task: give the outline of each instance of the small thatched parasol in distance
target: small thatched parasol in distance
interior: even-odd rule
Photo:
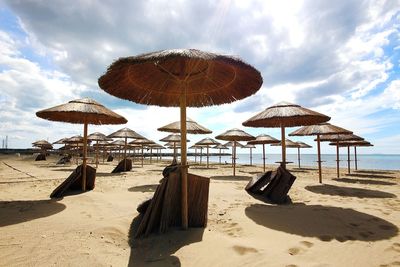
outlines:
[[[159,149],[163,149],[165,148],[161,145],[156,143],[151,143],[153,144],[149,144],[148,146],[150,149],[150,165],[152,162],[152,154],[153,149],[156,149],[157,157],[156,156],[158,162],[158,151]]]
[[[336,142],[336,163],[337,173],[337,177],[338,179],[340,175],[339,172],[339,142],[346,141],[358,141],[365,140],[361,137],[353,134],[335,134],[331,135],[326,135],[320,136],[320,141],[325,141]],[[349,151],[348,152],[348,170],[350,174],[350,164]],[[316,141],[318,140],[313,140]],[[349,146],[348,149],[349,150]]]
[[[41,150],[41,154],[43,154],[38,156],[38,157],[45,160],[46,159],[47,149],[53,149],[53,148],[52,144],[45,140],[39,140],[32,143],[32,146],[37,147],[39,147]]]
[[[216,105],[231,102],[248,97],[258,91],[262,84],[262,78],[260,72],[238,58],[205,52],[194,49],[181,49],[179,50],[167,50],[119,59],[109,67],[106,74],[99,78],[99,86],[107,92],[115,96],[141,104],[171,107],[180,107],[180,114],[182,145],[181,153],[182,179],[182,225],[185,230],[188,226],[187,191],[186,126],[186,107],[198,107]]]
[[[358,160],[357,159],[357,151],[356,147],[366,147],[373,146],[370,142],[363,140],[344,140],[342,141],[333,143],[329,143],[329,145],[334,145],[334,144],[338,147],[347,147],[348,157],[348,173],[350,173],[350,147],[352,146],[354,147],[355,163],[355,170],[357,170],[358,169],[357,164]]]
[[[263,146],[263,170],[264,172],[266,171],[266,167],[265,146],[266,144],[270,144],[279,143],[279,140],[276,139],[270,136],[265,134],[260,134],[262,135],[258,135],[255,140],[249,141],[248,143],[256,145],[258,144],[262,144]]]
[[[300,149],[303,148],[311,148],[313,147],[303,142],[299,141],[295,142],[298,144],[298,148],[297,146],[298,152],[298,167],[300,170],[301,166],[301,158]]]
[[[189,118],[187,118],[186,125],[187,129],[187,133],[192,134],[208,134],[212,133],[212,131],[194,121]],[[175,121],[177,122],[174,122],[164,126],[157,129],[159,131],[175,133],[180,133],[181,131],[181,127],[180,129],[181,124],[180,121]]]
[[[220,144],[220,143],[211,138],[206,138],[204,139],[203,139],[197,142],[195,145],[200,146],[206,146],[207,150],[207,168],[209,168],[209,147],[213,145],[217,145]]]
[[[82,179],[82,190],[86,191],[86,177],[87,143],[87,132],[88,124],[94,124],[98,125],[105,124],[123,124],[127,122],[125,118],[110,110],[94,100],[87,98],[69,101],[68,103],[51,108],[43,110],[37,112],[36,115],[41,118],[53,121],[58,121],[84,124],[83,149]]]
[[[320,143],[320,139],[321,135],[342,134],[352,134],[352,132],[348,130],[342,128],[331,124],[329,123],[322,123],[314,125],[306,126],[305,126],[289,134],[289,136],[309,136],[316,135],[317,137],[317,147],[318,157],[319,179],[319,183],[322,183],[322,175],[321,160]]]
[[[229,148],[222,144],[219,144],[214,147],[212,148],[219,149],[219,164],[221,164],[221,158],[222,150],[226,150],[229,149]]]
[[[108,137],[113,138],[123,138],[124,140],[124,159],[123,157],[124,163],[124,171],[127,171],[126,166],[126,160],[127,141],[128,137],[130,139],[145,139],[145,137],[126,127],[125,127],[109,135],[108,136]]]
[[[249,157],[250,161],[250,166],[252,166],[252,157],[253,159],[252,154],[252,149],[257,147],[254,146],[256,145],[250,144],[252,143],[248,143],[243,147],[245,148],[249,148],[250,150],[250,159]]]
[[[328,121],[330,117],[325,115],[297,105],[286,102],[281,102],[266,109],[262,112],[252,117],[246,121],[242,123],[243,126],[254,127],[281,127],[282,157],[281,167],[285,168],[286,164],[286,155],[285,132],[285,127],[291,127],[316,124]]]
[[[80,152],[79,146],[83,148],[83,137],[79,135],[76,135],[69,138],[66,138],[65,142],[72,150],[73,148],[75,149],[76,159],[76,163],[78,166],[78,160]],[[87,140],[87,144],[90,143],[90,140]]]
[[[174,152],[174,156],[173,157],[176,162],[176,148],[178,147],[180,148],[181,146],[179,145],[181,141],[181,136],[178,134],[171,134],[159,140],[160,141],[169,143],[173,144],[171,148],[173,148]],[[185,140],[188,142],[191,140]]]
[[[52,143],[53,144],[61,144],[63,145],[67,142],[65,141],[69,138],[62,138]]]
[[[102,155],[103,160],[103,164],[105,160],[105,154],[108,147],[113,146],[108,142],[112,140],[113,139],[109,140],[108,139],[106,136],[107,139],[105,140],[96,141],[96,144],[92,145],[95,146],[97,150],[101,148],[102,148],[103,156]]]
[[[230,130],[229,130],[215,137],[216,139],[228,141],[232,141],[233,143],[232,151],[233,163],[233,176],[235,176],[236,172],[235,173],[236,157],[236,145],[237,141],[248,141],[253,140],[256,138],[255,137],[247,133],[242,130],[235,128]]]
[[[98,168],[98,163],[99,163],[98,159],[99,149],[98,143],[99,145],[99,141],[110,141],[113,139],[107,137],[105,134],[99,132],[96,132],[89,134],[87,138],[91,141],[96,141],[96,144],[93,144],[96,150],[96,168]]]
[[[155,144],[155,142],[151,140],[145,139],[137,139],[135,140],[130,142],[129,144],[140,145],[141,147],[142,156],[141,158],[141,162],[142,168],[144,165],[144,146],[146,145]]]

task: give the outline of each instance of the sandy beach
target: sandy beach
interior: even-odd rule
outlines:
[[[399,235],[400,209],[399,193],[400,171],[376,171],[360,170],[346,176],[347,169],[341,169],[342,179],[336,179],[336,169],[323,168],[323,184],[318,184],[318,170],[310,168],[298,169],[293,166],[287,167],[297,178],[289,193],[293,204],[277,205],[265,203],[248,195],[244,188],[253,175],[262,171],[262,166],[239,166],[234,178],[230,166],[212,164],[210,169],[195,164],[190,167],[189,172],[211,178],[210,188],[208,226],[204,229],[192,228],[187,231],[176,229],[162,235],[154,234],[144,239],[133,239],[130,233],[138,204],[152,196],[167,162],[146,162],[143,168],[135,161],[132,171],[118,174],[110,173],[118,162],[100,163],[97,173],[96,188],[92,191],[67,196],[61,199],[51,200],[49,196],[53,189],[69,175],[76,166],[72,164],[63,166],[55,164],[57,157],[52,155],[47,161],[35,162],[33,156],[2,156],[0,160],[0,266],[257,266],[400,266],[400,239]],[[271,170],[277,166],[267,166]]]

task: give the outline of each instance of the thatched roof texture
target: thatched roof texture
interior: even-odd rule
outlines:
[[[208,146],[221,144],[215,140],[211,138],[205,138],[201,140],[196,143],[196,145],[203,146]]]
[[[144,139],[146,138],[136,132],[130,129],[130,128],[125,127],[121,129],[108,135],[108,137],[113,138],[122,138],[139,139]]]
[[[118,59],[108,68],[106,73],[98,79],[98,83],[101,88],[112,95],[141,104],[171,107],[180,106],[179,97],[183,89],[182,83],[186,83],[186,106],[195,107],[217,105],[231,102],[248,97],[256,92],[262,86],[262,78],[260,72],[238,58],[210,53],[194,49],[178,49],[174,50],[167,50]]]
[[[295,142],[298,144],[300,148],[312,148],[312,146],[300,141]]]
[[[258,135],[255,140],[252,140],[247,143],[251,144],[270,144],[277,143],[281,142],[277,139],[266,134],[260,134],[262,135]]]
[[[353,134],[335,134],[333,135],[323,135],[320,137],[320,141],[356,141],[360,141],[365,139],[361,137]],[[318,140],[313,140],[316,141]]]
[[[188,118],[187,121],[186,125],[187,129],[187,133],[194,134],[208,134],[212,133],[212,131],[208,129],[194,121]],[[180,133],[181,132],[180,125],[180,121],[176,121],[176,122],[171,123],[157,129],[159,131],[176,133]]]
[[[255,137],[247,133],[242,130],[235,128],[230,130],[229,130],[215,137],[217,139],[227,141],[247,141],[254,140],[255,138]]]
[[[256,127],[290,127],[308,125],[316,124],[330,120],[330,117],[325,115],[300,106],[299,105],[286,102],[281,102],[266,109],[260,113],[254,116],[242,123],[243,126]]]
[[[36,112],[36,115],[41,118],[53,121],[59,121],[73,123],[85,123],[98,125],[105,124],[123,124],[127,122],[125,118],[114,112],[108,109],[99,103],[94,100],[87,98],[72,100],[65,104],[60,105],[47,109]]]
[[[285,141],[286,147],[291,148],[295,148],[299,147],[298,143],[296,142],[294,142],[289,139],[285,139]],[[281,146],[281,142],[277,143],[271,144],[271,146]]]
[[[314,125],[304,126],[297,130],[289,134],[289,136],[301,136],[320,135],[343,134],[350,134],[354,133],[350,131],[340,127],[333,125],[329,123],[322,123]]]

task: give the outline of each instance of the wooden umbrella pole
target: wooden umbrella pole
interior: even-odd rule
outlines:
[[[301,168],[300,163],[300,147],[298,147],[298,168],[300,169]]]
[[[261,144],[263,145],[263,170],[265,173],[266,169],[265,154],[265,144]]]
[[[98,167],[98,162],[99,164],[98,159],[99,149],[98,140],[96,140],[96,170]]]
[[[152,164],[152,147],[150,147],[150,164]]]
[[[322,183],[322,176],[321,161],[320,144],[320,136],[321,135],[317,134],[317,145],[318,161],[319,177],[319,183]]]
[[[236,158],[236,141],[234,141],[233,148],[233,176],[237,175],[236,174],[235,172]]]
[[[87,131],[88,125],[86,121],[85,121],[84,125],[84,129],[83,146],[83,155],[82,172],[82,190],[85,191],[86,191],[86,167],[87,149]]]
[[[356,148],[358,147],[354,146],[354,150],[355,162],[355,170],[359,169],[358,168],[357,163],[357,149]]]
[[[176,156],[176,142],[173,142],[174,146],[173,148],[174,154],[173,158],[174,158],[175,161],[177,161]]]
[[[219,152],[219,164],[221,164],[221,156],[222,150],[220,147]]]
[[[207,170],[209,167],[209,147],[207,144]]]
[[[337,139],[336,144],[336,160],[337,164],[336,162],[337,172],[337,178],[341,177],[340,176],[339,165],[339,142]]]
[[[281,139],[282,155],[282,161],[281,165],[285,170],[286,168],[286,151],[285,134],[285,130],[284,126],[281,125]]]
[[[127,137],[125,137],[124,148],[124,171],[126,171],[126,158],[127,144]]]
[[[76,165],[78,166],[79,151],[79,144],[77,141],[76,146]]]
[[[348,158],[348,174],[350,174],[350,146],[347,146]]]
[[[197,163],[197,147],[195,147],[195,163]]]
[[[142,143],[141,150],[141,157],[142,155],[141,160],[141,164],[143,168],[144,164],[144,146]]]
[[[202,165],[202,151],[203,147],[200,147],[200,163],[199,161],[200,165]]]
[[[250,166],[252,166],[252,148],[250,148]]]
[[[181,182],[182,190],[182,228],[187,230],[188,226],[188,198],[187,193],[188,195],[187,166],[187,161],[186,148],[187,144],[186,133],[186,84],[183,84],[184,88],[180,96],[180,110],[181,146],[181,174],[182,178]],[[181,67],[182,67],[184,73],[184,62]]]

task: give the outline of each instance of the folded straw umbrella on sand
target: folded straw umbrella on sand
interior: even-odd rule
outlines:
[[[374,145],[369,142],[364,140],[351,140],[353,141],[347,140],[349,141],[343,141],[331,143],[328,144],[331,145],[335,145],[338,147],[347,147],[348,157],[348,173],[350,173],[350,147],[352,146],[354,147],[355,161],[355,169],[356,171],[358,169],[357,164],[357,152],[356,147],[367,147],[372,146]]]
[[[108,137],[113,138],[123,138],[124,140],[124,158],[123,156],[124,164],[124,171],[128,171],[126,167],[126,160],[127,141],[128,137],[130,139],[145,139],[145,137],[126,127],[108,135]]]
[[[229,148],[222,144],[219,144],[214,147],[212,148],[219,149],[219,164],[221,164],[221,158],[222,150],[226,150],[229,149]]]
[[[205,146],[207,149],[207,170],[209,167],[209,147],[213,145],[216,145],[221,144],[215,140],[211,138],[204,138],[196,143],[196,145],[201,146]]]
[[[297,151],[298,149],[298,167],[300,170],[301,166],[301,158],[300,149],[303,148],[311,148],[313,147],[303,142],[299,141],[295,142],[298,144]]]
[[[232,153],[233,161],[233,176],[237,175],[236,174],[236,170],[235,172],[236,166],[236,145],[238,141],[246,141],[255,140],[255,137],[249,134],[242,130],[235,128],[230,130],[229,130],[215,137],[217,139],[227,141],[232,141],[233,143],[233,149]]]
[[[175,50],[166,50],[119,59],[108,68],[107,73],[100,77],[98,81],[100,88],[115,96],[141,104],[171,107],[180,107],[181,137],[181,165],[183,169],[181,173],[182,199],[182,225],[185,230],[188,226],[187,186],[186,129],[186,107],[197,107],[217,105],[231,102],[248,97],[258,91],[262,84],[262,78],[260,72],[238,58],[210,53],[194,49],[179,49]]]
[[[257,147],[254,147],[256,146],[250,143],[248,143],[243,147],[245,148],[249,148],[250,150],[250,158],[249,156],[250,162],[250,166],[252,166],[252,149]]]
[[[255,144],[253,145],[262,144],[263,146],[263,171],[266,172],[266,163],[265,150],[265,146],[266,144],[270,144],[279,143],[280,141],[266,134],[261,134],[256,137],[256,139],[248,142],[250,144]]]
[[[94,100],[87,98],[72,100],[65,104],[36,112],[36,115],[41,118],[53,121],[58,121],[84,124],[83,149],[82,179],[82,190],[86,191],[86,168],[87,146],[87,132],[88,124],[94,124],[98,125],[107,124],[123,124],[127,122],[125,118],[110,110]]]
[[[281,102],[266,109],[260,113],[252,117],[246,121],[242,123],[243,126],[254,127],[281,127],[282,157],[281,167],[286,168],[286,155],[285,132],[285,127],[291,127],[316,124],[328,121],[330,117],[325,115],[300,106],[299,105],[286,102]]]
[[[341,134],[352,134],[353,132],[331,124],[329,123],[321,123],[314,125],[304,126],[293,132],[288,135],[291,136],[309,136],[316,135],[317,137],[317,148],[318,158],[317,163],[318,161],[319,177],[319,183],[322,183],[322,175],[321,160],[320,143],[320,139],[322,135]]]
[[[339,142],[346,141],[358,141],[365,140],[361,137],[353,134],[335,134],[331,135],[326,135],[320,136],[320,140],[321,142],[326,141],[335,142],[336,144],[336,165],[337,173],[337,177],[338,179],[340,175],[339,172]],[[348,154],[348,170],[350,174],[350,159]],[[318,140],[313,140],[316,141]]]

